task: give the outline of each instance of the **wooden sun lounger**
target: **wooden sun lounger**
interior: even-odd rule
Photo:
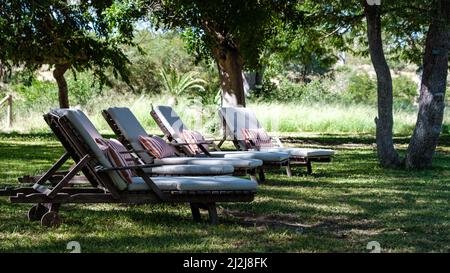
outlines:
[[[289,159],[284,160],[276,161],[269,161],[265,160],[262,167],[259,170],[259,181],[262,182],[266,181],[265,174],[265,170],[286,168],[287,175],[292,177],[291,164]],[[172,142],[176,142],[176,139],[169,130],[154,109],[152,108],[150,114],[168,141]],[[218,145],[213,141],[206,141],[204,142],[199,142],[195,143],[204,154],[204,155],[209,156],[211,151],[221,151],[220,147],[224,143],[222,142]],[[188,156],[197,156],[190,151],[186,146],[192,143],[178,143],[179,147],[179,151],[183,153]],[[202,144],[206,144],[211,150],[207,150]]]
[[[200,221],[200,209],[208,209],[209,221],[213,224],[217,223],[217,217],[216,202],[251,202],[256,192],[251,190],[219,191],[163,191],[158,188],[150,176],[142,170],[153,165],[141,165],[122,168],[106,168],[102,166],[80,134],[71,124],[67,117],[59,117],[51,113],[44,116],[45,120],[64,147],[66,151],[56,163],[30,187],[14,188],[7,188],[0,191],[0,196],[10,196],[11,203],[27,203],[36,204],[28,211],[28,220],[33,221],[40,220],[42,225],[50,227],[57,226],[62,222],[58,214],[61,204],[94,203],[153,204],[158,203],[190,203],[192,214],[195,221]],[[125,168],[134,170],[147,184],[150,190],[136,191],[118,190],[107,173]],[[69,185],[79,172],[83,173],[89,183],[82,187],[73,187]],[[60,167],[71,157],[75,162],[75,166],[61,177]],[[47,181],[53,181],[53,185],[48,185]],[[56,184],[55,179],[59,180]]]
[[[237,150],[241,150],[256,149],[256,144],[249,140],[250,144],[249,146],[243,139],[238,139],[236,131],[238,129],[233,126],[229,124],[226,118],[222,112],[223,108],[218,113],[222,123],[223,139],[219,142],[218,147],[221,147],[226,140],[231,140]],[[291,154],[289,158],[290,158],[290,166],[299,166],[306,167],[308,174],[312,174],[312,162],[331,162],[333,157],[331,156],[316,156],[312,157],[298,156]],[[252,114],[251,118],[253,121],[248,123],[253,123],[258,129],[263,129],[262,125],[259,122]],[[277,139],[272,138],[272,142],[276,141],[277,145],[274,146],[282,147],[281,139],[275,138]],[[236,108],[230,107],[236,109],[245,109],[243,108]],[[288,172],[288,176],[292,176]],[[235,129],[229,129],[233,128]]]
[[[115,121],[108,112],[109,111],[103,109],[102,114],[104,118],[112,130],[115,134],[117,138],[129,151],[135,153],[138,157],[144,153],[152,157],[146,150],[137,150],[133,147],[128,139],[124,135],[124,134]],[[240,176],[249,175],[251,179],[256,179],[256,172],[262,172],[262,168],[244,168],[234,167],[234,171],[233,176]],[[173,146],[177,149],[185,147],[189,143],[176,143],[170,142],[169,144]],[[180,155],[186,155],[190,157],[196,157],[190,154],[183,153]],[[201,148],[204,149],[204,147],[200,145]]]

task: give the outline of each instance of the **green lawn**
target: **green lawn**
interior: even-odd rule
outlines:
[[[189,207],[185,205],[132,206],[114,205],[67,205],[62,207],[63,225],[56,229],[43,228],[36,222],[28,222],[25,215],[30,205],[13,205],[5,198],[0,198],[0,252],[67,252],[66,245],[69,241],[80,241],[83,252],[289,252],[369,252],[366,248],[368,241],[379,241],[384,252],[450,252],[450,136],[443,137],[436,157],[434,170],[415,172],[400,170],[383,170],[378,166],[372,138],[368,137],[330,135],[323,137],[315,137],[306,144],[315,147],[333,147],[338,153],[332,164],[318,164],[314,166],[315,173],[310,176],[303,175],[303,169],[296,169],[294,178],[288,178],[281,172],[272,172],[267,175],[269,182],[261,186],[255,202],[245,204],[221,204],[219,208],[220,224],[216,226],[192,223]],[[0,187],[16,185],[17,176],[40,173],[50,166],[64,150],[50,135],[0,135]],[[406,139],[399,138],[400,148],[405,149]]]

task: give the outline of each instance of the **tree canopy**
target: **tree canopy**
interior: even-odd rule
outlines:
[[[238,105],[245,105],[244,91],[242,85],[242,71],[244,67],[250,68],[258,65],[259,57],[263,50],[266,42],[274,33],[277,29],[277,25],[283,21],[283,17],[288,16],[294,9],[295,1],[257,0],[244,1],[234,0],[191,1],[187,0],[162,0],[159,7],[154,11],[155,21],[158,26],[178,29],[182,30],[189,43],[191,50],[196,53],[198,58],[213,57],[218,65],[225,104]]]
[[[0,0],[0,61],[9,66],[15,65],[35,69],[45,64],[56,66],[59,71],[55,75],[59,84],[65,84],[57,79],[64,81],[61,77],[67,69],[82,70],[90,68],[102,83],[107,82],[106,69],[111,67],[115,76],[120,76],[126,81],[128,80],[127,57],[119,46],[133,43],[133,23],[144,14],[139,1],[116,1],[112,0],[90,1],[86,0],[72,1],[45,0],[41,1],[10,0]]]

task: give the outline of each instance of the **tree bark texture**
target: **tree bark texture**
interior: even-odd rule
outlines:
[[[58,92],[59,104],[60,108],[70,108],[68,92],[68,87],[67,82],[64,76],[65,72],[70,68],[70,64],[56,64],[53,73],[53,75],[57,83],[58,87]]]
[[[435,15],[427,33],[426,45],[423,60],[423,72],[420,90],[419,105],[419,111],[415,129],[409,144],[405,164],[407,168],[421,169],[431,167],[433,158],[442,128],[445,104],[445,95],[447,82],[448,66],[448,55],[450,43],[450,0],[437,0],[436,3]]]
[[[394,146],[393,139],[393,92],[392,79],[389,67],[386,60],[383,45],[381,27],[381,23],[380,6],[375,5],[369,6],[366,2],[365,7],[365,12],[367,23],[367,29],[370,55],[377,77],[378,116],[375,120],[376,124],[376,133],[377,153],[380,163],[383,167],[392,168],[398,167],[401,163],[399,156]]]

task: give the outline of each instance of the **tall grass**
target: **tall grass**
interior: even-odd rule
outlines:
[[[378,115],[375,106],[355,105],[323,104],[270,103],[251,103],[247,106],[253,110],[264,127],[271,132],[292,133],[310,132],[328,134],[350,133],[355,134],[373,134],[375,130],[374,118]],[[112,106],[123,107],[129,107],[148,131],[157,134],[161,133],[149,113],[152,105],[167,105],[168,96],[150,97],[143,95],[127,95],[115,94],[109,95],[95,96],[89,99],[84,106],[74,106],[85,111],[102,133],[112,133],[101,115],[101,110]],[[49,104],[44,97],[35,102],[36,107],[18,104],[14,108],[14,128],[6,128],[6,109],[0,109],[0,131],[31,132],[48,132],[48,128],[42,117],[46,111],[57,106],[56,102]],[[191,99],[179,99],[180,103],[175,108],[188,127],[202,132],[220,136],[220,121],[217,114],[217,106],[205,106],[197,104]],[[398,135],[407,135],[411,134],[417,115],[417,109],[396,109],[394,115],[394,133]],[[444,131],[448,133],[450,122],[450,115],[447,110],[444,121]]]
[[[359,105],[325,104],[280,104],[276,103],[264,104],[250,104],[250,106],[255,112],[259,120],[268,130],[276,132],[293,132],[338,133],[373,134],[375,131],[375,124],[374,120],[377,115],[377,110],[375,106]],[[416,114],[415,109],[398,109],[394,111],[394,133],[401,135],[410,134],[414,126],[416,119]],[[450,123],[450,115],[446,115],[446,123]]]

